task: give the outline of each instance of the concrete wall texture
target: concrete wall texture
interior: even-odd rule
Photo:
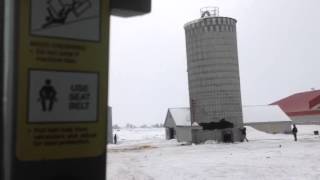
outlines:
[[[192,114],[192,120],[199,123],[218,122],[222,119],[224,119],[234,124],[235,139],[237,139],[239,128],[243,126],[241,99],[240,86],[239,69],[237,47],[236,24],[236,20],[231,18],[223,17],[206,17],[189,22],[184,26],[186,37],[187,59],[191,114]],[[216,135],[213,139],[217,140],[221,139],[220,135]],[[218,133],[209,133],[210,137]]]

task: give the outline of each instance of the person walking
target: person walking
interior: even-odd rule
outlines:
[[[116,133],[114,136],[114,144],[117,144],[117,140],[118,138]]]
[[[292,135],[293,133],[294,139],[296,142],[297,140],[297,134],[298,130],[295,124],[293,124]]]
[[[247,143],[248,141],[248,140],[246,136],[246,128],[244,127],[240,129],[241,132],[244,138],[243,141],[244,139]]]

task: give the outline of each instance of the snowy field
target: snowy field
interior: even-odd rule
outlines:
[[[107,180],[214,180],[218,179],[239,180],[306,180],[320,180],[320,137],[313,135],[313,130],[320,130],[320,126],[297,126],[298,130],[298,142],[293,142],[293,135],[279,135],[267,134],[248,127],[247,131],[249,142],[228,144],[209,142],[199,145],[185,145],[174,140],[164,140],[165,134],[164,129],[160,128],[156,129],[122,129],[116,132],[119,136],[119,145],[108,145],[108,153]]]

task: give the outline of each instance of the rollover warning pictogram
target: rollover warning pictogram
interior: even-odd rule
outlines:
[[[31,34],[35,36],[53,37],[60,38],[68,38],[77,40],[98,41],[100,40],[100,5],[100,0],[32,0],[31,7]],[[74,33],[75,28],[79,32]]]

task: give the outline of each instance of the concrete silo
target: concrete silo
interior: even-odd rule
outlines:
[[[218,8],[203,8],[201,11],[201,17],[184,25],[186,36],[187,59],[190,101],[192,123],[196,122],[203,127],[192,129],[192,141],[196,143],[202,142],[207,140],[230,141],[239,141],[244,139],[240,130],[243,126],[240,86],[239,69],[237,49],[236,20],[232,18],[218,16]]]

